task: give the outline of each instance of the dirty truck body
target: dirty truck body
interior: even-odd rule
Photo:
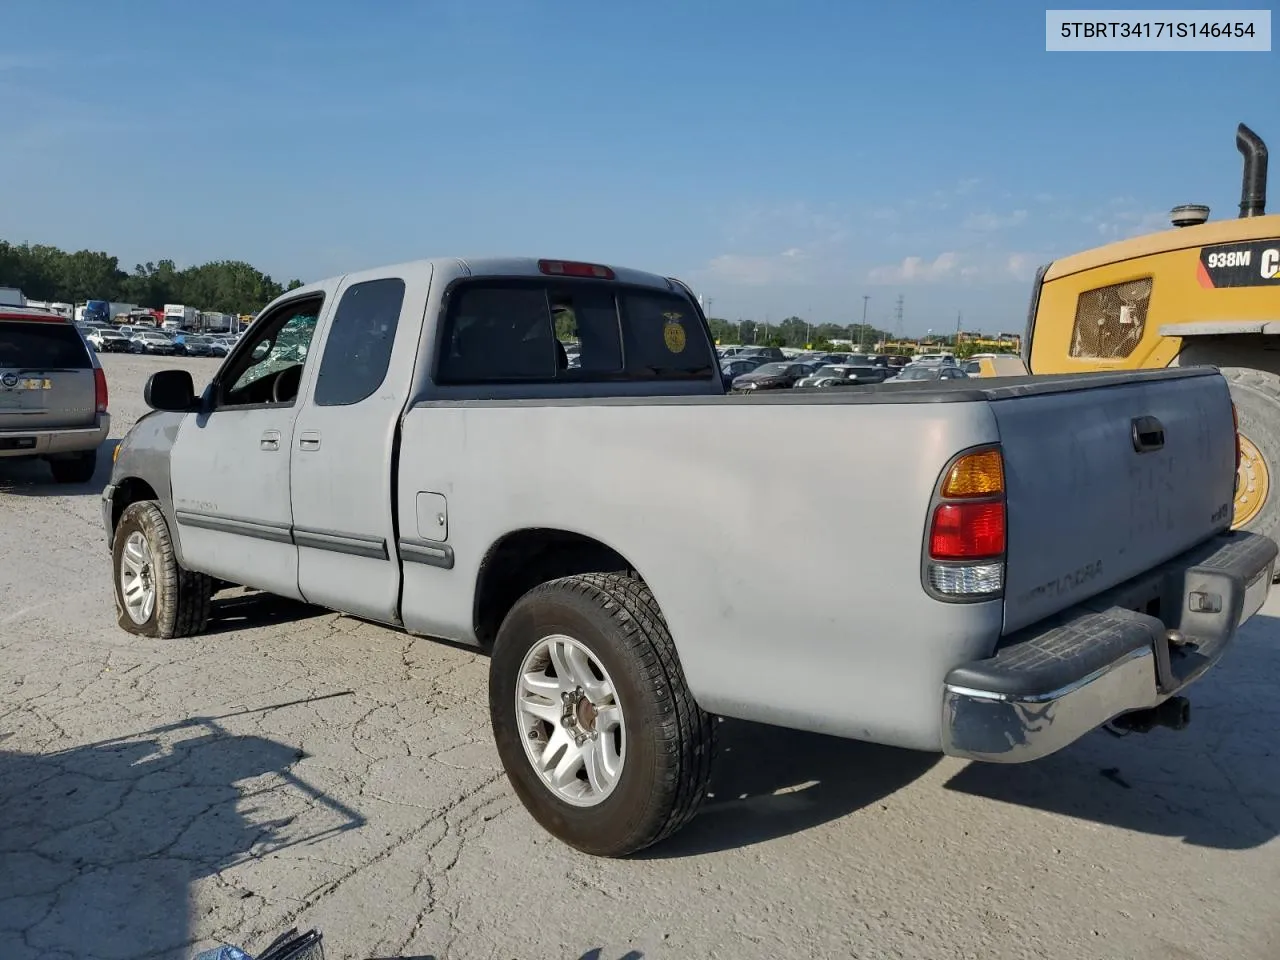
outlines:
[[[539,823],[565,841],[595,854],[622,855],[666,837],[692,816],[706,791],[717,714],[994,762],[1035,760],[1118,716],[1181,723],[1181,690],[1217,660],[1267,595],[1277,550],[1269,538],[1229,532],[1236,455],[1227,382],[1210,368],[1029,379],[726,396],[704,317],[680,282],[635,271],[549,261],[440,259],[349,275],[294,290],[266,308],[199,398],[181,370],[154,374],[146,393],[153,409],[123,440],[103,502],[121,627],[146,636],[175,636],[203,630],[217,582],[239,583],[426,635],[491,649],[490,706],[498,749],[514,787]],[[818,443],[843,462],[797,478],[794,468]],[[583,361],[569,369],[553,334],[570,323]],[[842,517],[851,496],[877,509]]]

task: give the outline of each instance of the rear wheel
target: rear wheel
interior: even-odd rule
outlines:
[[[567,844],[593,855],[621,857],[668,837],[694,816],[706,795],[714,749],[714,728],[711,718],[698,707],[688,689],[668,629],[649,589],[640,580],[617,574],[584,574],[551,581],[534,588],[515,604],[500,628],[490,663],[490,711],[498,753],[518,797],[542,827]]]
[[[75,456],[71,458],[50,460],[49,464],[52,475],[56,483],[63,484],[82,484],[89,483],[92,479],[96,470],[97,460],[97,451],[93,450]]]
[[[1225,367],[1220,370],[1228,381],[1239,420],[1241,458],[1234,504],[1233,527],[1276,537],[1280,530],[1280,501],[1273,487],[1280,481],[1280,376],[1255,369]]]
[[[118,624],[132,634],[165,639],[198,634],[205,629],[209,620],[213,583],[210,577],[184,569],[177,562],[166,520],[154,501],[141,501],[128,505],[117,524],[112,541],[113,575]]]

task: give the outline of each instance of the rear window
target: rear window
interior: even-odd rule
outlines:
[[[659,291],[588,282],[548,284],[540,281],[477,281],[459,285],[450,296],[437,377],[440,383],[535,382],[708,379],[718,370],[716,359],[693,305],[683,297]]]
[[[89,353],[79,332],[70,324],[0,320],[0,368],[13,369],[90,369],[92,365]]]

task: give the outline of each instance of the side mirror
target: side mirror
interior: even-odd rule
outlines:
[[[162,370],[150,376],[144,388],[144,401],[151,408],[159,411],[186,412],[193,410],[195,406],[194,384],[191,375],[187,370]]]

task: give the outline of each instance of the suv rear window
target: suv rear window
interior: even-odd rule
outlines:
[[[79,332],[70,324],[0,320],[0,368],[37,369],[41,370],[60,369],[91,369],[92,362],[87,348]]]
[[[693,304],[686,298],[662,291],[593,282],[479,281],[459,285],[450,295],[437,378],[442,383],[542,382],[709,379],[719,368]]]

